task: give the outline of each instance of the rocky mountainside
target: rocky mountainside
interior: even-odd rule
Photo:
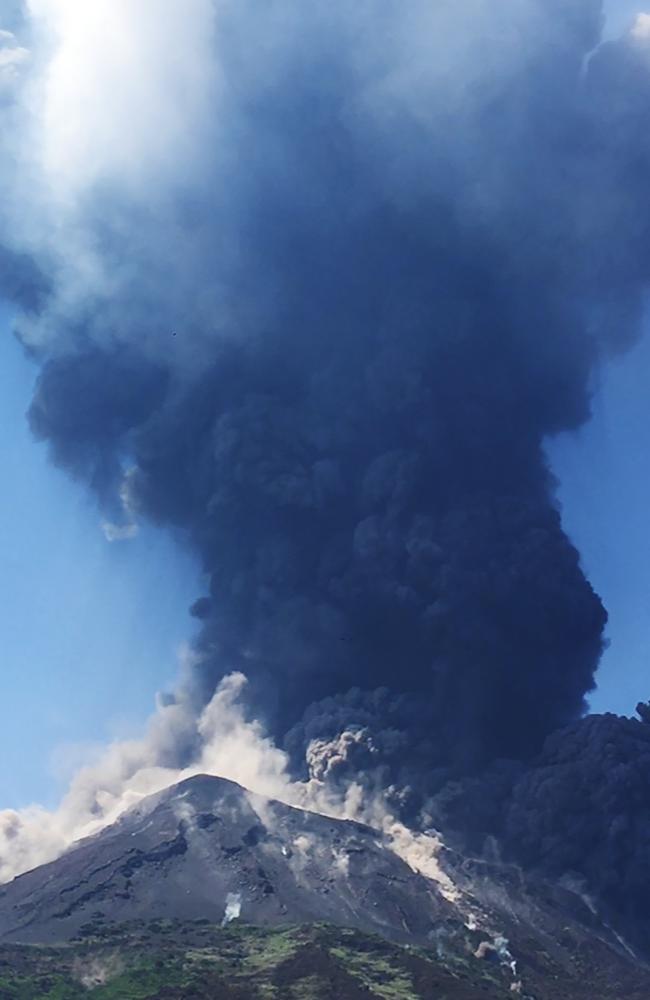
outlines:
[[[126,932],[117,930],[127,922],[204,922],[228,932],[246,926],[281,933],[289,926],[323,924],[377,935],[396,946],[419,949],[440,975],[461,976],[464,992],[442,991],[442,996],[483,997],[513,994],[543,1000],[623,1000],[646,1000],[650,995],[650,969],[599,917],[590,901],[569,887],[525,876],[516,867],[469,858],[442,848],[437,859],[443,875],[437,880],[425,876],[396,854],[381,832],[360,824],[299,810],[255,795],[224,779],[199,775],[147,799],[112,826],[80,843],[59,859],[16,878],[0,890],[0,939],[8,949],[37,944],[121,941],[116,952],[131,950]],[[347,996],[438,997],[440,992],[371,992],[359,993],[358,983]],[[323,943],[308,945],[329,969]],[[365,945],[357,938],[357,962],[364,966]],[[137,993],[138,997],[182,995],[171,993]],[[23,997],[21,993],[1,992],[0,997]]]
[[[333,819],[254,796],[235,783],[217,777],[197,776],[148,799],[101,833],[82,842],[59,859],[21,876],[0,890],[0,939],[30,942],[58,941],[70,939],[90,920],[117,921],[154,918],[205,919],[217,922],[238,917],[261,926],[321,920],[385,934],[399,940],[426,942],[431,929],[453,914],[453,909],[430,880],[414,873],[405,862],[381,844],[377,831],[357,823]]]

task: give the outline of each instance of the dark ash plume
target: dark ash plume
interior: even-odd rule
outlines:
[[[650,822],[650,797],[647,790],[650,767],[650,724],[608,714],[588,717],[549,737],[538,762],[516,783],[501,836],[508,853],[529,869],[536,869],[555,878],[571,876],[595,899],[604,914],[623,932],[627,941],[647,956],[650,926],[650,903],[647,890],[650,879],[650,846],[647,834]]]
[[[327,4],[240,3],[221,9],[213,52],[224,82],[206,119],[200,153],[145,199],[111,182],[94,191],[85,221],[114,285],[75,307],[54,298],[43,310],[43,327],[59,331],[40,348],[43,366],[29,418],[60,462],[89,480],[105,499],[127,488],[129,509],[181,530],[199,554],[211,585],[193,608],[202,622],[196,688],[206,698],[224,673],[239,668],[249,677],[254,700],[277,735],[291,731],[291,748],[364,727],[362,700],[344,693],[386,688],[399,703],[399,733],[417,733],[427,764],[468,766],[497,757],[525,758],[536,752],[549,732],[581,715],[602,649],[605,610],[581,571],[578,554],[563,531],[543,447],[547,436],[578,426],[588,417],[590,376],[602,355],[634,338],[648,266],[648,147],[643,122],[650,106],[647,44],[632,38],[597,50],[601,6],[594,1],[485,4],[349,4]]]

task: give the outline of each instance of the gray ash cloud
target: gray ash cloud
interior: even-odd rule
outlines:
[[[496,758],[530,758],[551,731],[580,717],[602,650],[606,613],[563,529],[543,445],[550,434],[578,427],[589,417],[590,379],[601,358],[636,337],[648,264],[648,145],[644,123],[650,103],[648,46],[632,38],[598,48],[601,9],[597,2],[484,3],[351,5],[238,4],[221,10],[214,52],[224,83],[204,119],[200,155],[183,159],[154,208],[113,183],[96,188],[84,220],[114,285],[65,308],[44,254],[40,260],[51,289],[37,307],[46,336],[29,338],[42,366],[29,416],[58,463],[91,484],[110,507],[127,484],[129,510],[175,529],[198,554],[210,585],[192,609],[201,622],[194,687],[206,699],[224,674],[238,668],[250,678],[252,706],[298,758],[311,741],[362,730],[369,701],[374,724],[399,773],[412,760],[426,778],[440,765],[466,769]],[[386,688],[388,724],[377,718]]]

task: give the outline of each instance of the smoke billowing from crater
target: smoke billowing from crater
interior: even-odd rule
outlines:
[[[297,759],[371,719],[392,759],[465,768],[497,757],[528,758],[550,732],[580,716],[601,654],[606,614],[563,530],[544,450],[545,438],[588,419],[590,378],[603,356],[634,341],[648,272],[650,49],[642,32],[600,47],[601,4],[590,0],[506,2],[268,3],[199,1],[179,25],[154,2],[112,2],[108,24],[100,30],[99,12],[73,16],[65,0],[30,0],[26,23],[33,50],[6,110],[18,172],[7,169],[16,211],[4,209],[8,285],[23,313],[18,332],[41,367],[29,420],[57,462],[94,487],[108,511],[173,526],[197,552],[210,583],[192,609],[202,623],[191,691],[206,703],[224,674],[241,669],[249,679],[253,707]],[[41,44],[48,25],[54,47]]]

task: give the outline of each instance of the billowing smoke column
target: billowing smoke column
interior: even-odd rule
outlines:
[[[20,336],[41,366],[29,421],[59,463],[92,486],[114,518],[147,517],[174,528],[199,554],[210,585],[192,609],[202,623],[192,689],[201,702],[233,668],[248,675],[254,707],[300,759],[355,725],[387,729],[366,752],[462,768],[497,757],[525,758],[538,750],[548,732],[580,716],[598,664],[606,615],[563,531],[544,451],[545,438],[588,418],[590,376],[603,355],[626,346],[635,336],[648,269],[650,50],[642,18],[625,40],[600,46],[601,8],[594,0],[408,2],[198,2],[170,27],[158,5],[115,3],[102,27],[62,0],[32,0],[32,35],[53,24],[59,41],[45,56],[38,50],[8,112],[42,160],[14,182],[16,214],[7,209],[7,243],[16,275],[33,266],[40,277],[16,281]]]

